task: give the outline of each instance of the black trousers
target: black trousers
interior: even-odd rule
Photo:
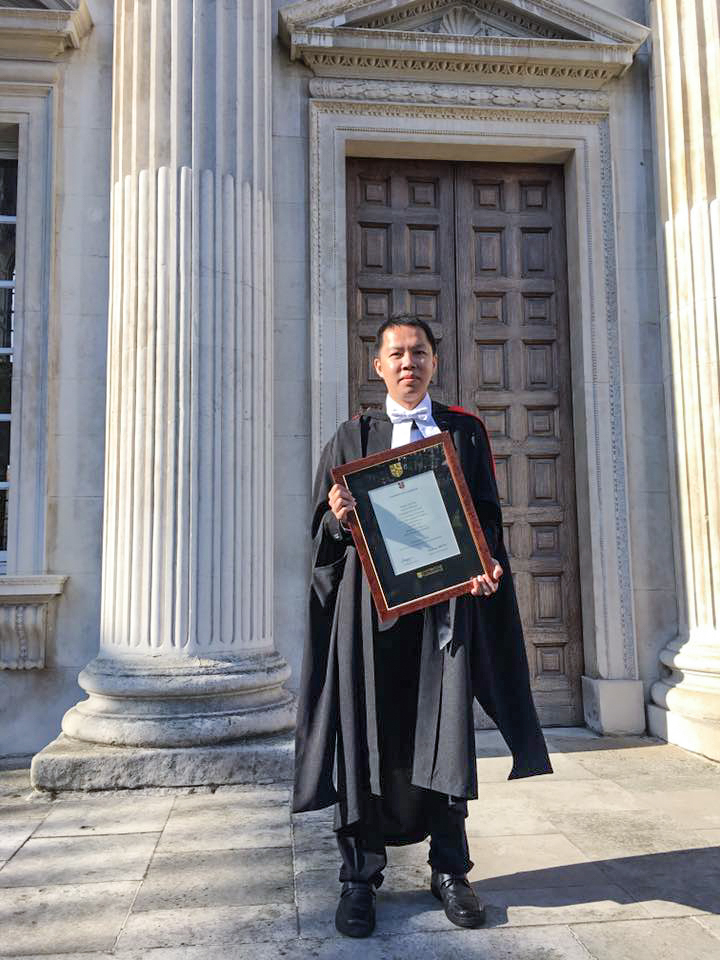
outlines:
[[[413,843],[430,836],[429,864],[439,872],[462,876],[471,869],[465,825],[467,803],[436,792],[413,786],[411,778],[417,710],[417,699],[423,618],[422,614],[403,615],[390,630],[375,631],[374,646],[379,759],[382,797],[367,795],[362,820],[336,831],[342,862],[340,881],[370,881],[379,887],[386,862],[385,846]]]
[[[472,869],[465,826],[467,807],[466,801],[453,801],[448,796],[431,791],[421,791],[425,795],[423,804],[430,830],[430,845],[428,861],[433,870],[454,875],[464,875]],[[342,860],[339,878],[340,882],[351,881],[366,881],[377,887],[381,885],[386,864],[386,840],[383,830],[383,817],[380,798],[373,797],[366,817],[361,822],[337,831],[337,841]]]

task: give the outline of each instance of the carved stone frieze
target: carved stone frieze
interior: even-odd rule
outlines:
[[[403,73],[422,77],[428,75],[442,75],[472,79],[480,83],[502,78],[506,82],[524,83],[531,82],[552,84],[557,86],[568,85],[599,87],[618,74],[618,70],[607,66],[543,64],[520,61],[479,60],[475,59],[460,60],[414,56],[395,56],[308,52],[302,58],[314,72],[350,76],[365,73],[393,76]]]
[[[581,110],[605,112],[609,109],[609,98],[604,92],[572,89],[562,89],[433,83],[378,81],[362,79],[352,80],[314,78],[310,83],[310,95],[316,99],[370,101],[421,104],[448,104],[559,110]]]
[[[543,123],[556,123],[560,117],[565,124],[587,124],[589,115],[587,113],[570,111],[539,111],[488,109],[468,107],[414,106],[410,104],[337,102],[317,100],[312,102],[318,111],[332,113],[342,110],[343,114],[376,117],[435,119],[499,122],[525,120]]]

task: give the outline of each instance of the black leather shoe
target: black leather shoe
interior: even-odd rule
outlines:
[[[375,890],[371,883],[361,882],[344,882],[342,888],[341,897],[336,911],[335,924],[338,931],[346,936],[357,938],[369,937],[375,927]]]
[[[442,873],[433,870],[431,877],[431,891],[435,897],[442,901],[447,918],[455,925],[467,928],[475,928],[481,926],[485,920],[485,908],[478,900],[466,877]]]

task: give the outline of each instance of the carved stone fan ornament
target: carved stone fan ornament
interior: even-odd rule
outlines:
[[[457,5],[446,12],[441,19],[416,29],[420,32],[430,32],[455,36],[512,36],[510,32],[501,30],[485,20],[473,9],[465,5]]]

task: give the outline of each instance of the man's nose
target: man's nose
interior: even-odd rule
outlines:
[[[413,355],[409,352],[408,352],[403,355],[402,362],[403,367],[409,367],[414,366],[414,359]]]

